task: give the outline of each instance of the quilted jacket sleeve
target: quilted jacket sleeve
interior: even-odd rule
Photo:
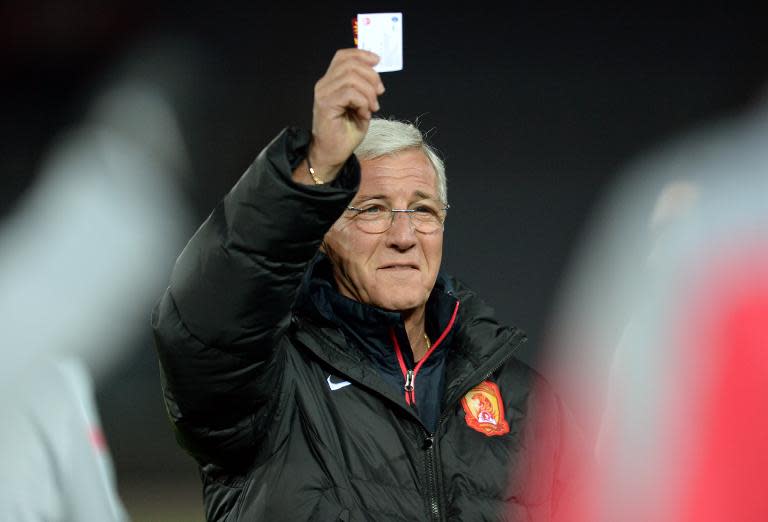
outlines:
[[[265,420],[276,414],[285,361],[282,334],[289,324],[291,306],[307,264],[315,254],[325,232],[340,215],[355,193],[359,180],[359,166],[355,157],[351,156],[335,183],[320,186],[296,185],[289,176],[305,155],[310,136],[309,132],[288,128],[269,144],[193,236],[176,262],[168,288],[153,311],[152,324],[161,366],[161,375],[166,406],[180,444],[200,461],[221,464],[246,458],[257,448]]]

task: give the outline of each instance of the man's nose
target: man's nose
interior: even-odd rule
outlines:
[[[392,212],[392,223],[386,235],[387,245],[401,250],[411,248],[416,242],[416,234],[412,222],[410,214],[405,212]]]

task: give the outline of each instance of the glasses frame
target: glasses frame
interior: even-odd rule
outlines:
[[[379,232],[370,232],[362,229],[358,221],[358,226],[363,232],[371,234],[381,234],[386,232],[391,228],[394,223],[395,215],[397,213],[403,213],[409,216],[409,221],[410,225],[414,231],[424,234],[434,234],[443,227],[447,215],[447,211],[450,207],[449,203],[444,205],[440,210],[446,213],[440,221],[441,227],[432,232],[424,232],[417,229],[411,216],[417,212],[417,209],[401,209],[393,208],[389,209],[390,215],[389,225],[383,230]],[[355,215],[352,219],[354,219],[367,209],[351,206],[347,206],[346,209],[357,213]]]

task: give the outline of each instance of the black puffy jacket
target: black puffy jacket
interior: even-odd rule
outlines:
[[[579,454],[572,442],[573,429],[558,400],[543,379],[513,356],[524,337],[519,330],[499,326],[488,307],[469,290],[442,275],[439,284],[443,298],[461,303],[446,351],[437,429],[428,429],[400,391],[388,381],[367,352],[342,329],[306,274],[322,238],[353,197],[359,180],[359,165],[353,155],[334,184],[319,186],[295,185],[289,177],[306,152],[309,134],[289,128],[268,145],[186,246],[174,268],[170,285],[154,311],[152,320],[161,365],[165,402],[180,443],[201,464],[207,520],[226,521],[379,520],[552,521],[570,490]],[[368,311],[358,318],[384,341],[392,330],[404,336],[398,315],[362,305]]]

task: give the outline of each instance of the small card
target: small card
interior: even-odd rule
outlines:
[[[380,58],[380,62],[373,68],[378,72],[387,72],[403,70],[403,58],[402,53],[403,49],[402,26],[403,20],[402,13],[371,13],[371,14],[357,14],[357,48],[366,50],[376,53]]]

